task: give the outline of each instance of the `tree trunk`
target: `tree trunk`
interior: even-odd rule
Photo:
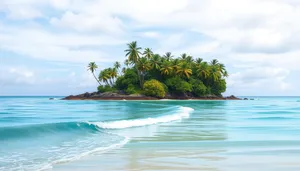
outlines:
[[[100,85],[101,85],[100,81],[97,79],[94,73],[92,73],[94,77],[99,84]]]
[[[113,86],[112,79],[113,78],[109,79],[110,85],[112,88]]]
[[[144,84],[144,73],[142,71],[141,76],[141,84],[140,82],[141,85],[142,90],[144,87],[143,88]]]
[[[143,89],[143,87],[141,77],[141,73],[138,69],[136,64],[135,66],[137,71],[140,84],[141,89]]]

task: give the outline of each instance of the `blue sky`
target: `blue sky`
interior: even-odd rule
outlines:
[[[59,0],[0,0],[0,95],[65,95],[74,94],[95,90],[97,85],[94,79],[86,70],[87,62],[94,61],[102,68],[112,65],[113,61],[125,61],[124,51],[126,43],[136,40],[141,47],[151,47],[154,52],[163,53],[170,51],[177,55],[185,53],[208,60],[216,58],[226,65],[230,75],[227,80],[228,88],[225,95],[300,95],[300,78],[300,52],[299,48],[300,40],[300,2],[295,0],[175,0]]]

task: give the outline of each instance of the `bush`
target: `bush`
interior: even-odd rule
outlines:
[[[195,96],[199,97],[207,95],[207,88],[203,83],[201,80],[191,79],[189,80],[191,81],[189,81],[192,86],[192,92]]]
[[[148,96],[156,97],[161,98],[165,97],[166,92],[165,91],[164,85],[160,82],[156,80],[152,79],[153,80],[146,81],[144,84],[144,94]]]
[[[211,93],[218,96],[222,96],[222,92],[223,94],[226,90],[226,81],[223,79],[220,80],[213,83],[211,89]]]
[[[134,85],[130,84],[126,90],[125,91],[126,94],[136,94],[137,92],[137,91]]]
[[[133,69],[127,69],[124,75],[119,77],[118,78],[116,81],[116,88],[120,90],[125,90],[129,88],[129,85],[138,86],[139,86],[139,83],[138,76],[135,70]]]
[[[116,89],[107,85],[105,86],[102,85],[98,86],[97,90],[98,88],[98,92],[102,93],[105,92],[115,92],[116,90]]]
[[[163,83],[161,83],[164,89],[165,93],[168,93],[169,91],[167,85],[166,85]]]
[[[192,88],[191,84],[190,84],[179,77],[173,77],[175,78],[171,78],[166,81],[166,84],[171,92],[178,94],[190,92],[192,92]]]

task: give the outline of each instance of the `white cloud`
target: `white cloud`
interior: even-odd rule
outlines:
[[[0,3],[0,12],[3,11],[8,13],[8,18],[17,20],[24,19],[32,19],[40,17],[43,17],[43,15],[40,9],[39,8],[44,5],[45,5],[47,1],[45,0],[1,0]]]
[[[153,31],[148,31],[141,33],[141,36],[147,38],[160,38],[161,35],[157,32]]]
[[[242,54],[240,53],[236,54],[234,53],[230,56],[229,61],[230,59],[232,65],[239,64],[247,64],[249,68],[250,67],[254,67],[252,68],[259,67],[266,67],[283,68],[291,71],[295,71],[299,72],[300,70],[299,65],[300,61],[299,54],[300,56],[300,51],[290,51],[292,52],[280,53],[276,54],[256,53]]]
[[[94,90],[95,92],[98,85],[97,81],[95,79],[92,75],[92,74],[85,71],[81,74],[76,76],[76,77],[74,76],[72,77],[71,82],[68,86],[72,88],[94,88]]]
[[[287,82],[287,78],[290,74],[289,70],[281,68],[260,67],[262,68],[257,68],[240,71],[235,73],[229,76],[228,83],[227,82],[229,89],[230,89],[234,90],[239,93],[244,93],[243,95],[249,95],[245,93],[255,94],[255,92],[260,92],[260,95],[270,95],[279,94],[290,93],[290,89],[294,88],[293,87],[290,83]]]
[[[71,0],[50,0],[50,4],[55,8],[60,9],[67,9],[70,4],[71,4]]]
[[[26,28],[20,29],[13,27],[6,27],[2,28],[0,27],[0,41],[3,42],[0,46],[0,49],[2,49],[14,52],[31,57],[53,61],[83,62],[96,61],[104,62],[111,61],[107,54],[97,49],[98,48],[104,45],[113,45],[124,44],[125,41],[102,35],[75,34],[76,33],[63,33],[57,34],[45,31],[38,28]],[[81,49],[87,47],[93,47],[89,49]]]
[[[36,83],[36,76],[35,72],[24,67],[1,67],[0,70],[0,80],[1,86],[18,85],[32,85]]]
[[[160,53],[170,51],[177,55],[184,52],[207,59],[216,58],[225,63],[231,74],[228,81],[231,86],[250,92],[251,86],[255,86],[259,91],[269,84],[273,84],[274,91],[279,90],[284,91],[300,83],[296,81],[290,82],[287,78],[294,72],[299,72],[300,54],[298,47],[300,40],[299,32],[300,28],[300,2],[296,0],[181,0],[174,1],[170,0],[161,1],[157,0],[95,0],[91,1],[79,0],[1,0],[0,5],[0,12],[6,13],[6,19],[0,23],[0,49],[11,51],[23,55],[44,60],[58,61],[79,62],[97,61],[102,62],[114,61],[117,57],[115,50],[122,52],[123,49],[115,49],[113,48],[139,37],[143,41],[155,42],[151,48]],[[25,20],[26,25],[10,25],[10,21],[18,19]],[[33,22],[34,18],[41,18],[46,24],[40,25]],[[245,87],[246,83],[250,86]]]
[[[50,22],[53,25],[65,28],[73,29],[84,32],[85,31],[102,31],[110,33],[118,34],[122,33],[122,21],[116,17],[113,17],[108,15],[104,13],[105,14],[98,13],[98,15],[84,14],[76,14],[70,11],[66,11],[60,19],[56,18],[52,18]]]

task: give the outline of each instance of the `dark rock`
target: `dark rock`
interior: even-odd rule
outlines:
[[[125,95],[127,93],[125,91],[121,90],[120,89],[118,93],[122,95]]]
[[[85,93],[84,93],[83,97],[87,98],[91,96],[91,94],[87,92]]]
[[[98,92],[88,93],[88,92],[74,96],[72,95],[63,98],[63,100],[88,100],[86,99],[93,100],[158,100],[158,98],[146,96],[141,94],[136,94],[126,95],[124,91],[118,91],[117,93],[115,92],[108,92],[102,93]],[[213,95],[209,95],[201,97],[196,97],[191,93],[173,94],[167,93],[165,97],[165,99],[172,99],[185,100],[192,99],[211,100],[242,100],[234,96],[225,97]]]
[[[90,96],[92,98],[97,98],[102,97],[102,94],[101,93],[97,93]]]
[[[166,93],[165,98],[167,99],[171,99],[173,97],[170,93]]]
[[[54,100],[54,98],[49,98],[49,100]]]
[[[248,98],[244,98],[243,100],[248,100]]]
[[[225,99],[234,100],[240,100],[240,98],[238,98],[233,95],[230,96],[225,98]]]
[[[84,98],[84,94],[80,94],[75,97]]]
[[[63,100],[69,100],[75,97],[72,95],[71,95],[63,98],[61,99]]]
[[[214,95],[209,95],[205,96],[206,98],[211,99],[215,99],[220,98],[218,96]]]

